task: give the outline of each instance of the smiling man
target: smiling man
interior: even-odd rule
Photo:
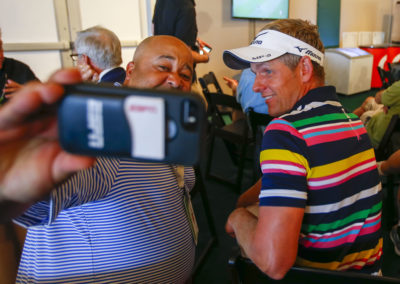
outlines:
[[[262,179],[239,198],[238,206],[229,216],[225,230],[236,238],[243,251],[261,270],[274,279],[282,279],[293,264],[332,270],[355,270],[367,273],[379,273],[382,250],[381,219],[381,188],[373,149],[365,129],[356,115],[346,112],[338,100],[334,87],[324,85],[323,53],[324,49],[316,26],[302,20],[286,19],[268,23],[249,46],[225,51],[223,57],[226,65],[234,69],[244,69],[250,66],[256,77],[253,89],[264,98],[270,114],[276,118],[268,126],[263,138],[260,160],[262,172]]]
[[[58,186],[50,193],[48,198],[33,205],[14,221],[29,229],[28,230],[16,282],[41,283],[185,283],[190,277],[194,263],[196,235],[192,233],[193,224],[186,213],[186,192],[193,188],[195,180],[193,167],[179,167],[169,164],[140,162],[129,158],[109,158],[99,157],[93,167],[80,171]],[[139,88],[190,91],[193,71],[193,61],[190,49],[179,39],[169,36],[153,36],[145,39],[137,48],[133,61],[128,65],[125,85]],[[44,185],[46,177],[38,176]]]

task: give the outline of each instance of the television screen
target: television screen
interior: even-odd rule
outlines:
[[[289,6],[289,0],[232,0],[232,17],[235,18],[265,19],[281,19],[288,18]]]

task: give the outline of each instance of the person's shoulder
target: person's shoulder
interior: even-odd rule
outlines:
[[[4,60],[4,65],[7,66],[7,64],[14,65],[18,65],[23,66],[30,69],[30,68],[27,64],[16,59],[12,58],[5,57]]]

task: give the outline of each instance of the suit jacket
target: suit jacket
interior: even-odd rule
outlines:
[[[122,85],[125,79],[126,75],[126,74],[125,70],[121,67],[117,67],[110,70],[102,76],[99,82],[104,83],[102,82],[118,83],[121,85]]]

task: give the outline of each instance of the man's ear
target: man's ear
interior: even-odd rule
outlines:
[[[90,66],[92,66],[92,62],[90,58],[85,54],[80,55],[82,56],[84,63]]]
[[[300,74],[303,82],[309,82],[311,79],[313,75],[313,65],[311,60],[310,57],[306,56],[303,56],[300,60],[299,65],[300,63]]]
[[[135,63],[132,61],[131,61],[127,64],[126,69],[126,75],[125,82],[129,81],[131,79],[133,71],[135,67]]]

